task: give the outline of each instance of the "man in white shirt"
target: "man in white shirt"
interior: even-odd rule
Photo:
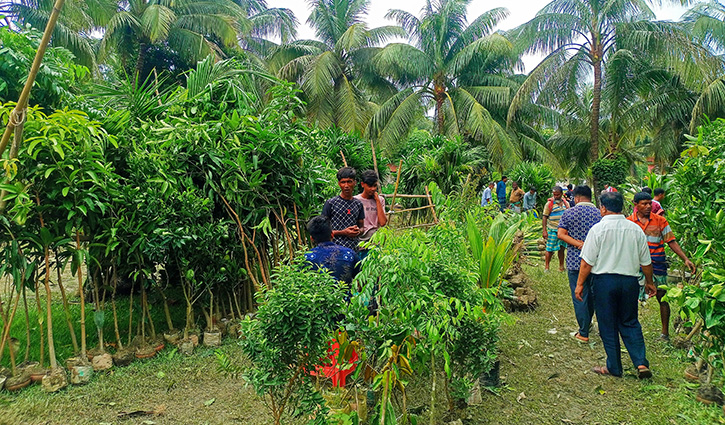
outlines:
[[[575,294],[576,298],[581,301],[586,279],[591,273],[594,298],[594,304],[599,326],[599,331],[607,357],[606,366],[591,369],[596,373],[621,377],[623,373],[620,346],[620,335],[637,370],[639,379],[652,377],[646,357],[644,339],[638,317],[639,275],[640,267],[645,276],[647,292],[652,296],[657,292],[653,282],[653,270],[646,236],[639,226],[626,219],[622,212],[625,201],[619,192],[607,192],[601,195],[600,202],[601,221],[591,228],[581,250],[581,264]]]
[[[484,189],[482,196],[481,202],[481,206],[484,207],[489,205],[492,201],[492,192],[495,186],[494,182],[489,182],[488,187]]]

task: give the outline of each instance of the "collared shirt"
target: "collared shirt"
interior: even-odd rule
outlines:
[[[601,220],[601,215],[599,209],[593,204],[589,202],[580,202],[580,203],[564,212],[559,222],[558,228],[567,230],[569,236],[577,240],[585,241],[590,229]],[[580,270],[581,249],[569,244],[566,253],[566,264],[567,270]]]
[[[638,225],[628,220],[620,214],[602,216],[601,221],[593,226],[589,231],[581,252],[581,257],[587,264],[592,265],[592,274],[616,274],[628,276],[639,276],[640,266],[651,265],[651,260],[647,240],[644,233]]]
[[[519,204],[524,196],[524,192],[521,188],[517,188],[512,191],[509,201],[513,204]]]
[[[312,270],[318,270],[323,269],[329,272],[336,280],[350,284],[357,273],[358,256],[353,250],[331,242],[323,242],[305,254],[305,258],[311,266]]]
[[[662,215],[664,211],[662,205],[661,207],[661,203],[653,199],[652,202],[652,208],[651,213],[655,214]]]
[[[492,200],[492,192],[490,187],[486,187],[483,192],[481,202],[481,207],[486,206],[490,204]]]
[[[569,207],[568,202],[563,198],[557,201],[552,198],[550,198],[546,203],[543,211],[543,215],[548,217],[547,222],[547,230],[551,230],[555,232],[558,230],[559,221],[563,214]]]
[[[524,194],[523,201],[523,207],[524,211],[534,209],[536,204],[536,193],[531,194],[531,192],[527,192]]]
[[[322,214],[330,219],[331,226],[333,231],[343,230],[349,227],[357,225],[360,220],[364,220],[365,214],[363,205],[359,200],[354,198],[347,200],[338,195],[326,201],[323,207]],[[356,237],[337,236],[333,240],[334,243],[341,245],[354,250],[356,249],[360,238]]]
[[[496,186],[496,193],[498,198],[501,199],[505,199],[506,197],[506,183],[502,181],[499,181]]]
[[[377,203],[375,199],[370,199],[366,198],[361,194],[354,196],[354,198],[359,200],[363,204],[365,217],[364,222],[363,231],[359,238],[360,241],[367,241],[371,239],[373,235],[380,227],[378,218]],[[380,195],[378,195],[382,209],[385,210],[385,199]]]
[[[641,221],[636,212],[627,219],[636,224],[643,230],[647,240],[653,267],[653,273],[657,275],[667,275],[667,261],[665,251],[665,244],[668,244],[676,240],[667,220],[665,217],[651,213],[648,221]]]

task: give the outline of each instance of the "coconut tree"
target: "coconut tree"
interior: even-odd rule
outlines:
[[[145,63],[151,48],[168,49],[190,65],[210,55],[222,56],[222,47],[230,47],[236,45],[240,29],[240,22],[246,18],[241,7],[230,0],[121,0],[115,14],[108,20],[103,38],[100,44],[100,58],[114,52],[121,57],[123,62],[135,61],[135,73],[141,82],[146,78]]]
[[[493,28],[508,15],[506,9],[496,8],[482,14],[468,24],[465,11],[472,0],[449,0],[433,1],[427,0],[420,18],[402,10],[390,10],[386,16],[395,20],[410,36],[410,44],[398,43],[389,44],[374,57],[373,64],[381,73],[403,89],[381,105],[368,126],[369,134],[385,145],[405,137],[415,117],[427,109],[434,109],[436,134],[451,136],[463,135],[486,143],[494,161],[500,163],[507,157],[513,159],[521,156],[514,143],[515,137],[505,129],[505,118],[507,107],[518,84],[512,79],[514,67],[520,63],[513,44],[501,34],[493,32]]]
[[[369,29],[364,22],[370,0],[311,0],[312,10],[307,22],[314,28],[318,40],[299,40],[279,46],[269,57],[269,69],[283,78],[300,83],[308,104],[307,111],[309,120],[324,128],[336,126],[346,131],[363,132],[374,109],[371,101],[385,98],[396,91],[391,84],[375,75],[369,65],[372,58],[380,49],[375,46],[393,36],[405,36],[401,27],[387,26]]]
[[[713,52],[721,53],[725,47],[725,6],[717,1],[711,1],[706,3],[699,3],[693,6],[682,18],[691,30],[695,39]],[[693,109],[690,125],[690,132],[694,133],[701,120],[703,115],[716,116],[725,110],[725,78],[722,71],[705,81],[696,104]]]
[[[606,140],[612,135],[601,135],[600,124],[605,78],[610,78],[611,74],[604,72],[607,62],[621,49],[627,50],[628,55],[657,59],[659,65],[681,76],[687,84],[692,84],[705,74],[712,73],[715,67],[712,57],[705,49],[692,43],[683,25],[665,22],[654,22],[655,15],[646,1],[627,0],[617,1],[591,0],[554,0],[546,6],[529,22],[514,30],[512,34],[525,52],[548,55],[531,73],[516,94],[509,109],[508,120],[513,120],[520,109],[529,102],[555,107],[572,96],[578,96],[581,81],[588,79],[593,82],[589,110],[589,159],[594,162],[609,145],[600,143],[602,139]]]

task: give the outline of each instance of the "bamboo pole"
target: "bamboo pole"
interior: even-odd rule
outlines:
[[[340,150],[340,154],[342,158],[344,166],[344,167],[348,167],[348,164],[346,160],[345,156],[342,150]]]
[[[373,141],[374,140],[370,139],[370,143],[371,147],[373,162],[374,166],[374,170],[379,179],[380,178],[378,170],[378,166],[377,162],[376,153]]]
[[[399,213],[408,212],[426,209],[433,209],[434,207],[434,205],[425,205],[425,206],[399,210],[393,211],[391,209],[391,213]]]
[[[24,117],[28,103],[30,92],[34,83],[44,55],[55,27],[59,14],[64,4],[64,0],[56,0],[38,48],[27,79],[16,106],[11,113],[10,118],[0,141],[0,157],[4,153],[9,142],[11,134],[13,133],[16,126],[21,123],[25,119],[18,121],[20,117]]]
[[[434,219],[434,223],[437,224],[438,222],[437,214],[436,214],[434,206],[432,202],[432,199],[429,192],[427,185],[425,187],[426,194],[429,204],[430,205],[432,214]]]
[[[393,194],[389,212],[387,214],[387,218],[389,221],[390,215],[395,205],[395,201],[398,189],[403,160],[402,159],[399,161],[399,165],[397,170],[397,174],[396,181]]]
[[[396,198],[427,198],[427,196],[425,195],[419,195],[401,194],[395,194]],[[388,198],[393,197],[393,194],[381,194],[379,195]]]

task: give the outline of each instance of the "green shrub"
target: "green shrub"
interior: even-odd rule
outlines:
[[[591,170],[593,177],[599,186],[606,184],[616,187],[625,183],[629,174],[629,167],[625,157],[619,156],[612,158],[602,158],[594,162],[591,167]],[[595,193],[598,193],[601,187],[597,187]]]
[[[550,195],[552,189],[556,182],[555,178],[551,169],[548,165],[535,163],[526,161],[518,164],[511,170],[509,171],[507,176],[510,180],[518,182],[519,186],[527,193],[532,186],[536,189],[537,195],[537,210],[542,211],[546,200]]]

